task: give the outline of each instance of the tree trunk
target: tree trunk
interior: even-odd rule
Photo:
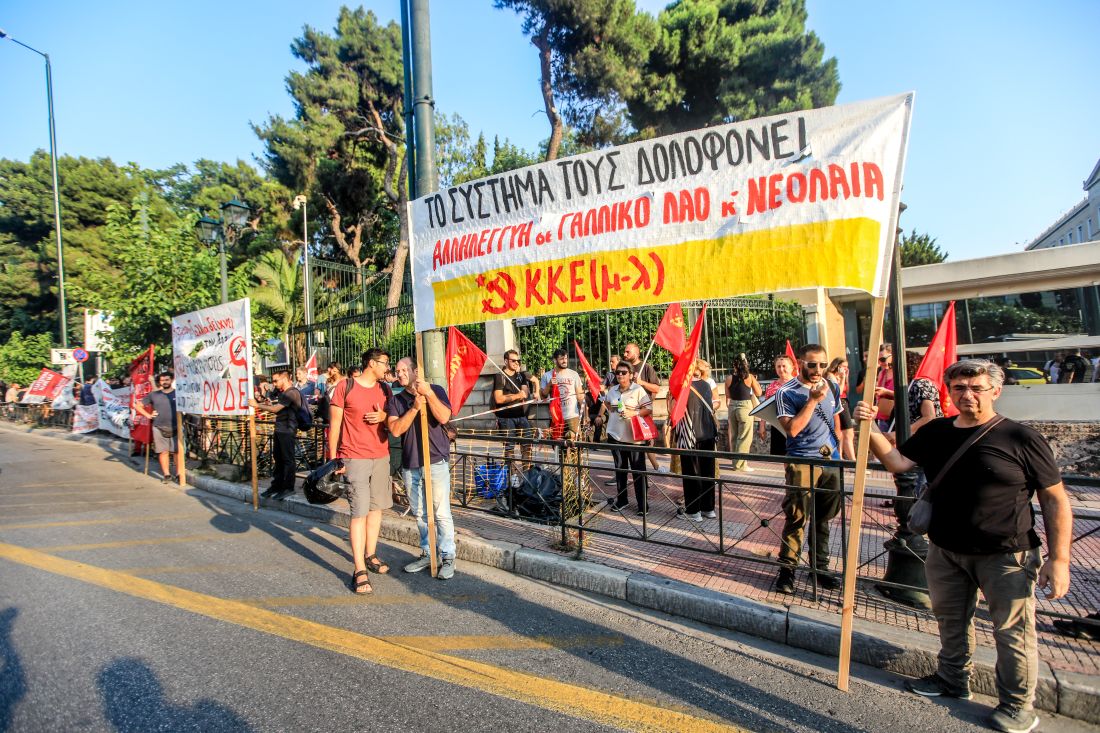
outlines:
[[[554,103],[551,69],[551,48],[548,40],[549,28],[545,26],[540,33],[532,38],[532,42],[539,51],[541,78],[541,90],[544,102],[545,112],[551,127],[551,133],[548,144],[545,161],[551,161],[556,159],[559,151],[563,135],[563,126],[562,119]]]
[[[400,223],[398,244],[393,259],[387,298],[387,309],[389,313],[384,322],[383,337],[388,338],[397,325],[397,316],[393,314],[393,310],[399,305],[402,291],[410,246],[409,241],[410,234],[407,210],[407,195],[403,195],[398,203],[401,214],[399,218]]]

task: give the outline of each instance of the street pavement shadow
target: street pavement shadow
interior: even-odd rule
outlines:
[[[246,721],[225,705],[209,699],[201,699],[190,705],[175,705],[166,698],[162,686],[155,673],[142,661],[132,658],[122,658],[111,663],[98,674],[97,682],[103,702],[105,717],[117,733],[143,733],[148,730],[163,733],[192,733],[198,731],[205,733],[242,732],[253,730]]]
[[[8,731],[12,724],[15,708],[27,692],[25,674],[20,657],[12,642],[11,632],[19,612],[17,608],[7,608],[0,612],[0,733]]]
[[[211,527],[228,534],[240,534],[254,528],[269,535],[290,551],[328,571],[345,583],[352,561],[347,543],[336,541],[332,534],[327,532],[311,533],[307,544],[299,539],[304,529],[310,525],[289,515],[274,516],[275,512],[255,512],[249,507],[246,511],[232,512],[197,489],[191,489],[186,493],[214,514],[210,520]],[[338,567],[312,549],[309,544],[319,544],[347,563]]]
[[[622,645],[583,644],[558,646],[560,652],[572,655],[586,665],[595,665],[619,677],[632,680],[665,694],[671,698],[752,731],[835,730],[863,733],[866,729],[843,723],[835,718],[695,661],[688,656],[664,649],[588,618],[578,618],[526,599],[510,589],[463,573],[461,560],[455,578],[446,582],[447,594],[440,593],[444,582],[430,577],[430,573],[406,574],[399,569],[420,551],[409,551],[402,546],[386,543],[389,564],[396,569],[390,576],[413,592],[433,595],[442,603],[462,612],[474,612],[522,637],[561,636],[624,636]],[[457,595],[489,598],[484,604],[472,605],[467,601],[452,600]],[[595,683],[594,687],[613,693],[622,694],[610,684]],[[774,711],[779,720],[760,715],[758,710]],[[749,656],[732,650],[722,650],[723,654]],[[438,633],[447,633],[448,628],[440,628]],[[753,661],[768,663],[754,656]],[[780,668],[786,674],[791,670]]]

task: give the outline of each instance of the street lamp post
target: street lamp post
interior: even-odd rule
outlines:
[[[0,40],[5,38],[41,56],[45,62],[47,94],[48,100],[48,116],[53,197],[58,268],[58,286],[59,324],[61,347],[68,348],[67,322],[61,216],[60,209],[55,125],[52,86],[52,69],[49,55],[34,48],[12,37],[4,30],[0,28]]]
[[[221,299],[222,304],[228,303],[227,263],[226,246],[231,246],[239,239],[241,231],[247,224],[247,217],[251,210],[246,204],[234,198],[220,207],[223,215],[222,221],[204,216],[197,221],[195,227],[200,240],[209,245],[217,244],[219,248]]]
[[[293,200],[293,205],[295,210],[301,209],[303,222],[303,257],[304,275],[303,279],[304,301],[304,320],[307,327],[312,323],[311,274],[308,242],[309,243],[307,227],[307,198],[303,195],[297,195]]]

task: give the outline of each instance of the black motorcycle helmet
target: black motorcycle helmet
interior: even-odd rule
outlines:
[[[346,497],[347,491],[343,476],[334,473],[343,463],[339,460],[330,460],[312,471],[305,480],[303,487],[304,495],[310,504],[321,505],[330,503],[338,499]]]

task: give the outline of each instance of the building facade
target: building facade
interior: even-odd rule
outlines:
[[[1027,251],[1100,240],[1100,160],[1098,160],[1083,185],[1086,196],[1025,247]]]

